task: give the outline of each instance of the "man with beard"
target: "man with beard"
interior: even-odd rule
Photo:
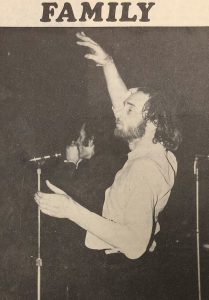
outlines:
[[[98,66],[102,66],[106,80],[109,93],[111,98],[116,121],[115,135],[124,139],[128,142],[130,150],[127,161],[123,167],[116,175],[113,185],[106,190],[102,216],[92,212],[77,203],[69,196],[47,181],[47,185],[55,194],[36,193],[35,199],[42,212],[55,217],[68,219],[74,222],[87,231],[85,244],[88,248],[94,249],[95,255],[99,255],[102,267],[99,276],[101,284],[98,283],[95,292],[95,299],[167,299],[167,295],[162,290],[162,284],[159,280],[159,270],[154,250],[156,246],[155,238],[160,229],[158,221],[159,214],[164,208],[168,200],[174,181],[177,169],[177,163],[172,151],[176,150],[181,140],[180,134],[173,124],[170,114],[165,104],[163,95],[144,88],[128,90],[118,73],[117,69],[112,58],[95,42],[83,33],[77,33],[79,40],[77,44],[87,47],[91,50],[90,54],[85,55],[86,58],[95,61]],[[89,299],[87,294],[81,299]]]

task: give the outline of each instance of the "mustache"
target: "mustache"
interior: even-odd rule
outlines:
[[[122,122],[118,117],[115,121],[116,126],[118,124],[122,124]]]

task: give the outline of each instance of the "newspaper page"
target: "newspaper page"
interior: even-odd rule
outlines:
[[[9,0],[0,2],[0,141],[1,187],[0,300],[61,300],[116,299],[176,300],[209,299],[208,277],[209,273],[209,112],[208,92],[209,54],[209,0],[194,1],[174,0],[129,1],[33,0]]]

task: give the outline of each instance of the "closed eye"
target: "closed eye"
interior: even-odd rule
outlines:
[[[127,112],[130,113],[134,111],[135,110],[131,107],[129,107]]]
[[[128,114],[134,112],[138,112],[138,108],[132,103],[128,101],[129,102],[126,102],[127,107],[128,105],[127,112]]]
[[[131,112],[137,111],[136,106],[131,104],[128,104],[127,113],[133,113]]]

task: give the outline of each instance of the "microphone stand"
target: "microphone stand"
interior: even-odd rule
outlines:
[[[38,244],[36,264],[37,268],[37,300],[41,300],[41,269],[43,262],[42,264],[41,253],[41,212],[39,206],[38,207],[38,212],[37,210],[38,216],[37,214],[38,227],[38,231],[37,238]],[[60,153],[56,153],[53,155],[48,155],[41,157],[35,157],[29,160],[29,162],[33,162],[37,163],[37,192],[40,192],[41,190],[41,167],[45,162],[46,160],[54,157],[56,158],[61,156],[61,154]]]
[[[38,207],[38,237],[37,235],[38,241],[38,249],[37,253],[38,255],[36,260],[37,272],[37,300],[41,300],[41,269],[42,265],[41,252],[41,212],[39,206]],[[38,161],[37,164],[37,191],[40,192],[41,188],[41,166],[43,163],[43,161]]]
[[[202,299],[201,294],[201,274],[200,255],[200,239],[199,220],[199,164],[199,160],[198,156],[195,156],[194,165],[194,173],[196,180],[196,241],[197,259],[197,263],[198,281],[198,300],[200,300]]]

